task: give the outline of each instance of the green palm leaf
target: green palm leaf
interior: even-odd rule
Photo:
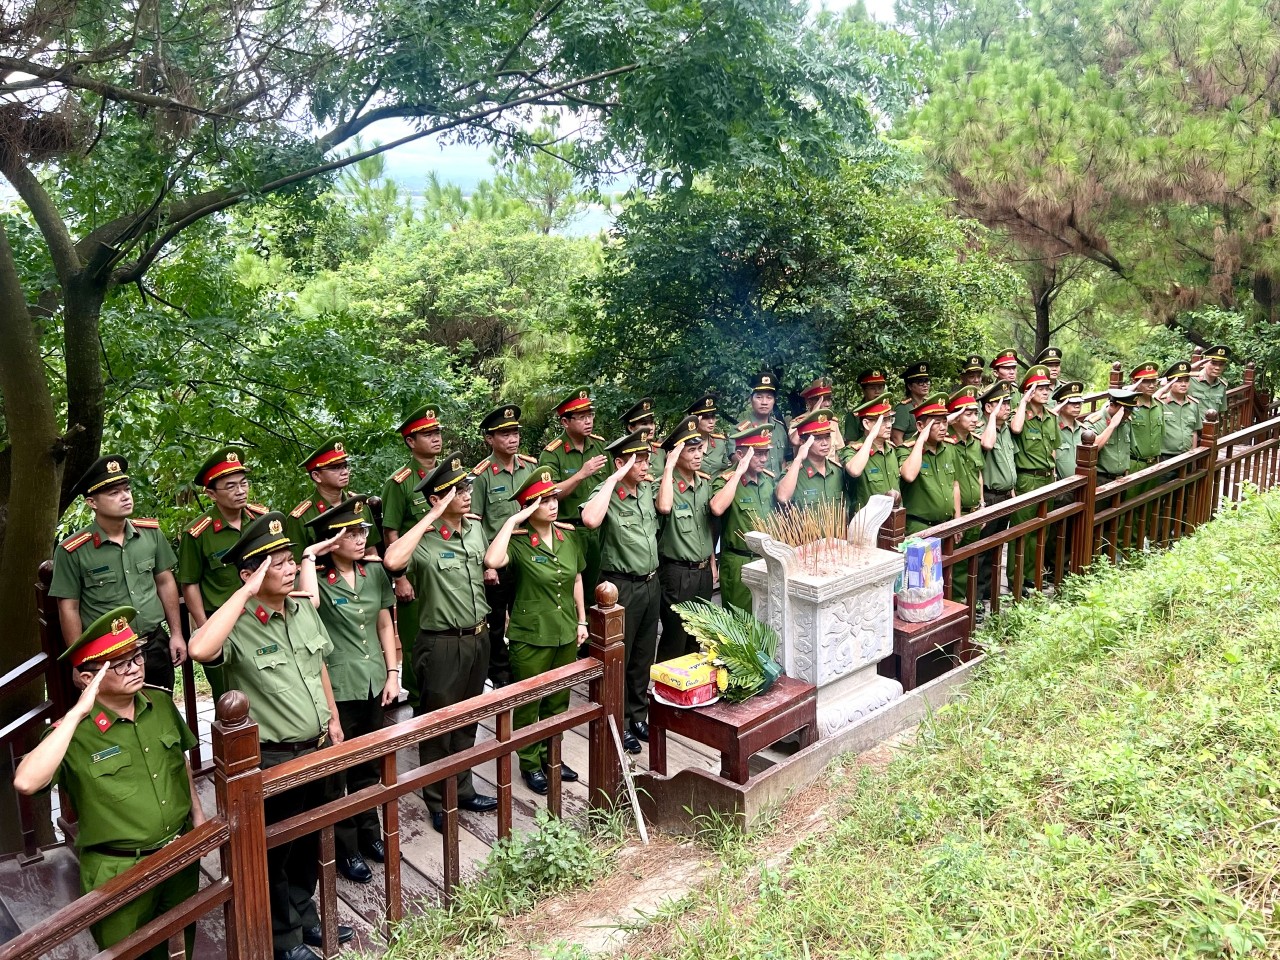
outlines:
[[[728,674],[728,683],[722,695],[731,702],[740,702],[766,690],[778,673],[773,659],[777,651],[778,637],[774,629],[745,611],[717,606],[705,600],[694,600],[674,606],[686,629]]]

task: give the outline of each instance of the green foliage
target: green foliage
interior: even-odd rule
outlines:
[[[712,657],[713,663],[725,669],[728,681],[721,695],[730,702],[741,702],[762,692],[776,679],[776,672],[770,675],[771,668],[776,671],[776,664],[771,662],[776,656],[779,639],[773,628],[748,612],[731,607],[724,607],[701,599],[677,604],[672,608],[680,617],[685,628]]]

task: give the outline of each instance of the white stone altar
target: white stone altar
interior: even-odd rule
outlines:
[[[844,560],[837,565],[805,560],[817,552],[811,544],[798,550],[756,531],[746,534],[747,546],[763,558],[744,565],[741,578],[752,594],[755,616],[773,627],[780,637],[780,661],[787,675],[817,686],[819,736],[828,737],[903,694],[899,681],[877,675],[877,664],[893,653],[893,587],[904,562],[901,554],[876,548],[875,537],[894,503],[888,496],[875,496],[850,525],[850,538],[857,550],[832,550]]]

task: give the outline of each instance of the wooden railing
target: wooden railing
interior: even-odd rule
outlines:
[[[593,809],[609,810],[619,796],[622,772],[609,721],[622,727],[625,652],[622,640],[624,609],[616,604],[617,588],[605,582],[596,589],[597,604],[589,609],[590,656],[573,664],[263,770],[257,726],[249,717],[250,705],[243,692],[232,690],[219,699],[213,731],[213,775],[217,810],[208,821],[123,874],[78,899],[0,948],[0,960],[37,960],[123,906],[215,851],[220,855],[222,877],[97,957],[127,960],[168,941],[172,956],[182,957],[182,929],[221,907],[224,913],[228,959],[251,960],[272,956],[272,937],[267,878],[266,849],[315,833],[320,833],[320,908],[324,955],[335,956],[337,949],[337,892],[334,858],[334,824],[359,812],[381,808],[386,858],[384,900],[386,933],[403,915],[398,799],[429,784],[444,782],[443,885],[446,900],[460,877],[457,775],[492,758],[498,762],[498,836],[507,837],[512,829],[512,752],[544,739],[550,747],[548,810],[558,816],[561,808],[560,753],[563,732],[585,724],[589,729],[588,802]],[[264,799],[370,761],[380,764],[381,782],[269,826],[265,822]],[[396,753],[432,738],[490,719],[495,723],[496,737],[427,765],[399,773]],[[589,702],[525,727],[512,728],[515,708],[584,682],[589,683]]]

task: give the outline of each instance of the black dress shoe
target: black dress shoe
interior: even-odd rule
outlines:
[[[350,881],[361,884],[370,883],[373,878],[372,870],[359,854],[348,857],[338,857],[336,865],[340,874]]]
[[[549,791],[549,784],[547,775],[541,770],[534,770],[532,771],[521,771],[521,775],[527,787],[534,792],[540,795],[547,795]]]
[[[319,925],[304,929],[304,944],[310,946],[322,946],[322,938],[321,929]],[[354,929],[347,925],[339,924],[337,927],[338,941],[341,944],[347,943],[354,939]]]
[[[574,782],[580,779],[579,774],[563,762],[560,765],[562,782]],[[550,775],[550,769],[549,765],[543,765],[542,772],[548,776]]]
[[[498,801],[496,797],[486,795],[476,794],[465,799],[459,800],[458,805],[459,809],[474,812],[491,812],[497,809],[498,805]]]
[[[629,729],[622,734],[622,743],[625,751],[632,754],[637,754],[641,752],[641,748],[640,741]]]
[[[321,960],[321,958],[308,947],[304,944],[300,944],[287,950],[279,951],[274,951],[274,960]]]
[[[512,682],[511,676],[497,676],[489,678],[494,690],[499,689],[508,685]]]
[[[646,721],[632,721],[630,724],[630,730],[640,741],[648,742],[649,738],[649,728]]]
[[[367,860],[371,860],[378,863],[385,863],[386,858],[385,845],[382,839],[378,839],[371,842],[360,844],[360,852]]]
[[[433,812],[431,815],[431,820],[434,830],[439,833],[443,833],[443,825],[444,817],[443,812]]]

